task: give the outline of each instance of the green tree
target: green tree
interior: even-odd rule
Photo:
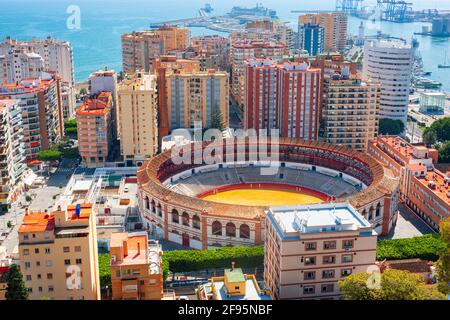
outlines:
[[[81,88],[79,92],[80,95],[86,95],[87,93],[87,92],[86,88]]]
[[[66,135],[76,135],[77,133],[77,119],[72,119],[64,122],[64,127]]]
[[[6,292],[5,296],[6,300],[28,300],[28,293],[27,289],[23,280],[23,276],[20,270],[18,265],[14,264],[10,266],[6,275],[6,279],[7,285]]]
[[[59,150],[49,149],[47,150],[43,150],[38,153],[37,158],[37,159],[45,162],[50,161],[55,161],[60,159],[62,154]]]
[[[111,286],[111,278],[110,261],[110,257],[109,253],[107,254],[98,254],[99,266],[100,286],[101,288],[105,288],[107,286]]]
[[[78,147],[73,147],[75,148],[67,148],[62,150],[62,155],[66,158],[78,158],[80,156]]]
[[[435,121],[429,128],[425,129],[425,130],[424,134],[428,132],[434,132],[436,135],[438,141],[445,142],[450,140],[450,117],[445,117]]]
[[[438,285],[439,291],[445,294],[450,294],[450,218],[446,218],[441,220],[440,225],[440,233],[442,241],[447,244],[447,249],[440,251],[438,262],[437,260],[436,266]]]
[[[367,285],[368,280],[370,275],[367,273],[357,273],[346,277],[346,278],[338,283],[342,294],[345,300],[381,300],[382,294],[381,289],[370,289]]]
[[[77,132],[77,127],[67,127],[69,128],[65,128],[65,131],[66,135],[76,135],[78,131]]]
[[[379,120],[379,134],[386,135],[398,135],[402,133],[404,131],[405,127],[404,123],[400,120],[396,120],[385,118],[383,118]]]
[[[214,110],[211,115],[211,124],[209,128],[216,129],[218,129],[222,131],[225,127],[223,119],[223,116],[219,108],[219,107],[215,106]]]
[[[449,163],[450,161],[450,141],[449,141],[439,148],[439,162],[444,163]]]
[[[77,119],[70,119],[72,120],[68,120],[64,122],[64,127],[67,128],[71,128],[75,127],[76,129],[77,125]]]
[[[423,134],[423,142],[427,147],[431,147],[433,145],[437,142],[437,136],[435,131],[425,131]]]
[[[446,296],[438,291],[436,286],[430,285],[426,285],[420,275],[401,270],[385,270],[380,276],[380,281],[379,286],[374,285],[373,287],[369,288],[368,284],[371,280],[369,273],[359,273],[350,275],[343,280],[339,281],[339,286],[344,299],[347,300],[427,300],[431,299],[436,300],[446,300]]]

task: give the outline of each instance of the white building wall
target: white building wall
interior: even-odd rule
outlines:
[[[404,121],[406,124],[409,100],[409,93],[411,82],[411,75],[413,60],[413,50],[411,46],[399,41],[394,41],[378,40],[376,41],[367,41],[364,48],[363,76],[367,79],[371,79],[381,83],[380,110],[380,118],[387,118]]]

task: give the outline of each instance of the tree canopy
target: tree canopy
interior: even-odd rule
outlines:
[[[386,135],[398,135],[402,133],[404,131],[405,127],[404,123],[400,120],[396,120],[385,118],[383,118],[379,120],[379,134]]]
[[[6,274],[6,279],[7,285],[6,292],[5,296],[6,300],[27,300],[29,295],[27,289],[23,280],[23,276],[20,270],[18,265],[12,264],[9,268]]]
[[[225,127],[223,119],[223,116],[219,108],[217,106],[213,111],[211,115],[211,124],[208,128],[223,130]]]
[[[347,300],[446,300],[446,296],[438,291],[436,286],[432,285],[426,285],[420,275],[401,270],[395,270],[391,269],[379,274],[380,278],[379,285],[369,286],[372,278],[371,273],[358,273],[350,275],[343,280],[339,281],[339,286],[344,299]]]
[[[424,134],[424,135],[429,134],[431,133],[429,132],[434,132],[438,141],[442,142],[446,142],[450,140],[450,117],[445,117],[435,121],[430,127],[425,129]]]
[[[439,148],[439,162],[442,163],[449,163],[450,161],[450,141],[447,141],[446,143]]]
[[[423,137],[423,142],[427,147],[431,147],[433,145],[437,142],[437,136],[435,131],[425,131],[423,134],[422,139]]]
[[[67,135],[76,135],[77,133],[77,119],[72,119],[64,122],[64,126],[65,132]]]
[[[450,294],[450,218],[446,218],[441,220],[440,225],[440,232],[442,241],[447,245],[447,249],[440,251],[439,258],[436,264],[437,270],[437,275],[438,285],[439,291],[445,294]]]
[[[37,158],[37,159],[45,162],[50,161],[55,161],[60,159],[62,154],[59,150],[49,149],[47,150],[43,150],[38,153]]]

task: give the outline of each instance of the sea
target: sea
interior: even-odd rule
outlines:
[[[233,6],[253,7],[257,1],[269,8],[276,10],[280,19],[288,21],[296,28],[298,13],[292,13],[291,10],[335,10],[335,0],[163,0],[5,0],[0,0],[0,41],[7,36],[22,40],[30,39],[34,36],[41,38],[49,36],[69,41],[73,48],[75,79],[80,82],[87,80],[90,73],[99,69],[108,68],[121,71],[121,35],[128,32],[148,29],[151,23],[198,16],[198,10],[208,2],[214,8],[213,15],[221,15],[230,11]],[[446,53],[450,62],[450,38],[439,38],[416,35],[420,45],[419,49],[424,63],[424,70],[433,72],[430,78],[443,83],[443,90],[450,91],[450,69],[438,69],[437,65],[444,62]],[[375,35],[378,31],[411,41],[414,32],[420,32],[426,23],[402,23],[376,22],[349,17],[349,32],[356,35],[362,20],[366,27],[366,35]],[[450,10],[450,0],[411,0],[414,10],[429,9],[443,9]],[[191,35],[227,34],[202,28],[191,28]],[[365,5],[370,7],[375,5],[376,0],[366,0]]]

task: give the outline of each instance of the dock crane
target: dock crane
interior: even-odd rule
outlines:
[[[363,3],[364,0],[336,0],[336,11],[349,13],[350,14],[357,12],[362,11]]]
[[[396,22],[407,22],[411,20],[407,15],[412,13],[412,5],[414,4],[401,0],[377,0],[377,6],[382,13],[382,19],[387,21]]]

